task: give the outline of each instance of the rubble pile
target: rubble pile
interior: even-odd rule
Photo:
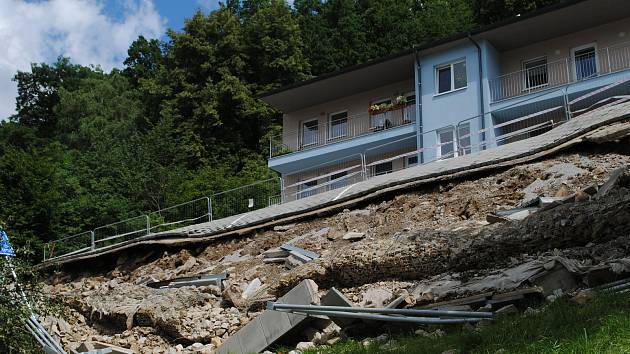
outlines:
[[[109,343],[141,353],[181,353],[214,352],[264,313],[265,302],[277,300],[308,278],[315,282],[321,299],[334,285],[347,300],[349,306],[372,307],[445,307],[510,312],[512,305],[523,311],[521,303],[514,299],[537,297],[544,301],[617,278],[630,271],[630,242],[628,236],[630,221],[630,179],[625,171],[615,176],[614,171],[630,163],[630,156],[608,152],[574,152],[484,175],[432,185],[352,210],[255,232],[240,238],[217,240],[207,245],[160,253],[149,251],[143,254],[121,253],[115,265],[108,269],[52,275],[44,291],[63,300],[69,308],[64,320],[51,318],[47,323],[68,349],[77,349],[81,343],[89,340]],[[284,344],[305,348],[339,341],[352,330],[328,321],[324,323],[307,323]],[[213,285],[151,288],[147,284],[180,278],[226,273],[228,278]]]

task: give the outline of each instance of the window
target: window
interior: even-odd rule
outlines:
[[[416,154],[417,155],[409,156],[405,159],[405,168],[411,167],[417,165],[418,163],[418,155]]]
[[[347,179],[342,177],[346,177],[348,173],[349,172],[345,171],[333,175],[331,176],[330,177],[331,184],[330,185],[330,189],[334,189],[344,187],[347,185]]]
[[[438,158],[449,158],[455,156],[455,143],[453,133],[453,129],[450,128],[446,129],[437,131],[438,153]]]
[[[530,60],[523,62],[523,66],[525,78],[525,89],[532,89],[548,85],[548,76],[547,57],[542,57],[544,58],[539,58]]]
[[[312,188],[316,186],[317,186],[317,180],[312,180],[307,182],[306,182],[299,185],[300,192],[298,194],[298,199],[310,196],[316,194],[316,189]]]
[[[378,164],[373,167],[375,176],[386,174],[393,172],[393,165],[391,161],[390,162],[386,162],[384,163]]]
[[[390,118],[391,113],[390,111],[382,112],[370,115],[370,120],[371,128],[377,130],[383,129],[389,127],[391,124]],[[391,104],[391,100],[387,99],[389,100],[383,100],[374,102],[370,105],[386,105]]]
[[[440,94],[453,91],[467,87],[467,82],[466,61],[464,60],[441,66],[436,68],[436,73],[437,93]]]
[[[596,54],[596,50],[595,46],[591,44],[577,48],[572,50],[575,64],[575,68],[574,68],[576,80],[581,80],[590,78],[596,76],[598,71],[598,59]]]
[[[344,137],[348,134],[348,116],[347,112],[340,112],[336,113],[330,115],[329,120],[330,121],[329,128],[329,139],[334,139]]]
[[[302,146],[307,146],[317,144],[319,139],[318,132],[318,120],[310,120],[312,121],[303,122],[302,127]]]
[[[458,130],[458,140],[457,144],[461,152],[466,155],[471,153],[471,143],[470,124],[466,123],[459,125]]]

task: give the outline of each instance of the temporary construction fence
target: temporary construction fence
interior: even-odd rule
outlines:
[[[142,215],[95,228],[93,232],[93,249],[109,246],[124,241],[125,241],[150,234],[150,220],[148,215]]]
[[[50,258],[57,254],[63,254],[67,255],[84,252],[95,248],[94,247],[93,240],[94,240],[93,231],[88,231],[77,234],[63,237],[57,240],[49,242],[44,245],[44,259]]]
[[[149,232],[154,233],[166,231],[185,226],[212,221],[212,206],[210,197],[204,197],[189,202],[180,204],[153,212],[148,215],[150,224]]]
[[[44,260],[94,250],[128,240],[171,229],[227,217],[274,205],[288,202],[350,185],[381,175],[421,164],[426,164],[458,156],[472,154],[538,135],[590,110],[630,100],[630,76],[587,93],[568,93],[566,88],[545,91],[536,96],[485,114],[461,120],[458,124],[445,126],[367,149],[361,153],[351,155],[278,178],[273,178],[215,194],[154,212],[96,228],[92,231],[88,231],[49,242],[44,247]],[[551,98],[537,100],[545,95]],[[418,149],[418,139],[421,145]]]
[[[155,233],[162,232],[185,226],[211,221],[215,218],[221,218],[246,212],[281,203],[281,179],[273,178],[215,194],[210,197],[204,197],[153,212],[98,227],[93,230],[51,241],[44,245],[44,260],[56,258],[94,250]]]
[[[281,194],[281,182],[280,178],[272,178],[267,180],[257,182],[244,186],[232,189],[215,194],[211,197],[214,208],[213,208],[211,217],[218,219],[251,211],[272,205],[272,202],[277,205],[278,200],[274,198]]]
[[[365,179],[363,156],[362,154],[352,154],[317,165],[311,166],[305,170],[300,171],[284,176],[282,180],[282,201],[285,202],[300,199],[356,183]]]

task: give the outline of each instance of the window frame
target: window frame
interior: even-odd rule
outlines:
[[[547,55],[540,56],[524,60],[521,63],[521,68],[524,73],[523,80],[523,87],[522,91],[530,91],[542,88],[549,86],[549,63]],[[546,77],[546,83],[534,86],[528,86],[529,81],[529,77],[527,71],[526,64],[533,62],[540,61],[542,60],[546,61],[545,62],[544,66],[546,69],[545,73]],[[538,65],[541,67],[544,65]]]
[[[319,119],[317,118],[312,118],[314,119],[305,120],[300,122],[300,125],[301,133],[298,138],[300,141],[299,143],[300,149],[307,147],[314,146],[318,145],[319,131]],[[305,128],[304,130],[306,123],[316,122],[316,127],[317,137],[316,141],[311,143],[307,144],[304,143],[304,138]]]
[[[328,114],[328,140],[334,140],[343,138],[348,136],[348,128],[349,116],[347,108],[346,110],[343,110],[331,113]],[[345,119],[346,127],[346,131],[341,135],[337,136],[333,136],[332,131],[333,126],[332,124],[332,120],[333,116],[343,114],[344,112],[346,116],[342,119]]]
[[[438,147],[436,150],[436,154],[438,159],[442,159],[443,156],[442,149],[444,145],[440,145],[442,144],[441,137],[441,133],[446,132],[450,132],[452,137],[452,156],[446,157],[447,158],[456,157],[458,156],[457,147],[457,143],[456,132],[451,128],[444,128],[436,130],[436,140]]]
[[[573,78],[577,81],[581,81],[589,79],[597,76],[600,72],[600,67],[599,56],[597,55],[598,49],[596,41],[591,43],[589,43],[575,47],[571,49],[571,57],[573,61],[572,70]],[[578,79],[577,74],[577,67],[576,52],[587,49],[592,48],[594,52],[595,64],[595,75],[581,78],[582,79]]]
[[[438,96],[447,94],[467,89],[469,81],[468,82],[467,63],[467,58],[461,58],[456,60],[446,63],[435,66],[434,74],[435,76],[435,92],[434,96]],[[454,66],[461,63],[464,63],[466,70],[466,85],[459,88],[455,88],[455,73]],[[439,71],[446,68],[450,68],[450,90],[442,92],[440,92],[439,81]]]
[[[417,166],[419,161],[418,155],[416,154],[412,156],[406,156],[404,159],[404,168],[408,168],[410,167]],[[410,163],[409,160],[413,158],[417,159],[415,163]]]

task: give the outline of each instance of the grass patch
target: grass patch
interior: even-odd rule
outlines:
[[[364,348],[360,341],[348,340],[329,347],[321,347],[304,352],[309,354],[362,353],[439,353],[454,349],[459,353],[495,353],[500,350],[504,353],[624,353],[630,353],[630,295],[624,294],[600,293],[593,302],[583,305],[576,305],[564,300],[559,300],[547,306],[539,313],[527,316],[517,315],[497,320],[474,331],[466,331],[460,330],[449,333],[439,338],[429,338],[417,335],[407,335],[395,337],[392,342],[383,347],[383,343],[374,344]]]

